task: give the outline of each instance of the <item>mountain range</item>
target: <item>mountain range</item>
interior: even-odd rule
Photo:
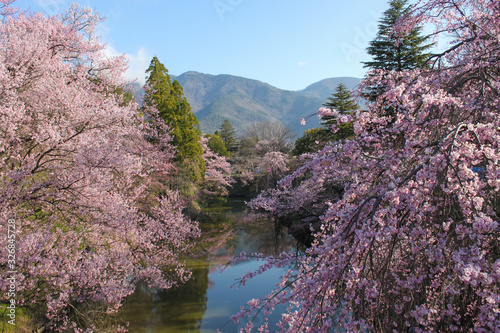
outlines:
[[[318,117],[311,117],[303,127],[300,123],[300,118],[306,118],[316,113],[319,107],[330,97],[339,83],[345,84],[349,89],[354,89],[362,79],[350,77],[341,77],[324,79],[308,86],[304,90],[295,91],[283,90],[257,80],[230,75],[213,75],[190,71],[177,76],[171,75],[172,79],[178,80],[184,90],[185,95],[199,121],[202,133],[214,133],[225,119],[229,120],[239,136],[244,133],[246,126],[254,122],[259,122],[267,120],[281,122],[291,129],[296,136],[300,136],[304,130],[318,126]]]

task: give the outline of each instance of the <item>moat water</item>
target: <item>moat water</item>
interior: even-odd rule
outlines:
[[[238,279],[247,272],[257,269],[262,262],[255,260],[247,260],[226,267],[230,260],[242,252],[251,253],[262,253],[266,256],[279,254],[284,251],[295,250],[296,242],[282,230],[276,230],[273,222],[265,218],[251,219],[243,201],[229,198],[226,203],[215,205],[204,210],[201,226],[206,235],[195,258],[190,258],[187,262],[193,273],[191,280],[179,287],[168,290],[149,289],[144,287],[140,288],[127,300],[120,313],[120,317],[129,322],[129,332],[155,332],[176,333],[193,332],[207,333],[216,331],[232,333],[237,332],[249,319],[243,318],[237,325],[229,317],[235,314],[251,299],[265,296],[275,288],[285,270],[274,268],[248,281],[244,287],[238,287]],[[271,326],[279,321],[281,311],[279,309],[268,319]],[[261,324],[264,319],[260,314],[254,320],[255,325]]]

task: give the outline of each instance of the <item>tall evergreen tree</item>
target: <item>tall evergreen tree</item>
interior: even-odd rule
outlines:
[[[236,137],[236,132],[234,128],[231,124],[228,119],[225,119],[223,123],[220,125],[219,130],[219,134],[221,137],[228,151],[234,151],[237,149],[238,141]]]
[[[337,110],[341,114],[348,114],[359,109],[357,102],[353,98],[348,88],[341,82],[336,88],[332,96],[322,105],[328,108]],[[323,130],[316,133],[320,136],[319,141],[337,141],[354,135],[353,127],[351,123],[347,123],[341,124],[338,131],[334,133],[331,130],[331,126],[336,123],[336,116],[323,115],[322,120]]]
[[[150,86],[150,90],[145,93],[144,100],[145,105],[156,105],[159,111],[159,116],[171,127],[173,136],[173,143],[177,148],[176,159],[181,162],[185,160],[196,160],[200,159],[203,152],[200,142],[201,133],[198,120],[195,115],[191,111],[191,107],[184,96],[182,87],[177,80],[172,81],[165,66],[155,56],[146,72],[148,74],[146,83]]]
[[[324,106],[332,109],[336,109],[339,113],[344,114],[349,113],[360,108],[357,103],[353,98],[349,90],[342,82],[336,87],[335,91],[329,99],[323,104]]]
[[[175,159],[178,163],[177,175],[174,180],[179,184],[172,184],[180,189],[184,196],[190,196],[194,190],[192,182],[198,183],[204,179],[205,167],[205,163],[203,159],[203,148],[200,142],[201,135],[200,125],[197,118],[191,111],[191,107],[184,96],[184,92],[180,84],[177,80],[172,81],[165,66],[159,61],[157,57],[153,57],[151,63],[146,71],[147,75],[146,83],[150,88],[146,93],[144,97],[144,104],[150,106],[155,104],[159,112],[159,117],[165,121],[171,128],[173,138],[172,142],[176,147]]]
[[[421,27],[415,27],[408,33],[402,36],[393,33],[393,28],[399,19],[409,14],[410,7],[407,0],[389,0],[389,8],[384,13],[382,18],[379,22],[377,35],[370,45],[367,49],[367,53],[372,56],[372,61],[363,62],[364,66],[371,70],[380,69],[392,71],[400,71],[409,70],[417,68],[426,68],[429,55],[428,50],[433,44],[428,42],[429,36],[421,36]],[[384,87],[378,86],[371,88],[365,97],[369,100],[373,101],[384,91]]]
[[[373,61],[363,62],[364,66],[373,69],[379,69],[400,71],[417,68],[422,68],[426,66],[429,55],[426,51],[433,45],[428,43],[429,36],[421,36],[421,27],[414,27],[408,34],[401,36],[392,33],[393,27],[400,18],[408,14],[410,7],[407,0],[391,0],[389,3],[389,9],[385,11],[383,17],[379,22],[378,29],[378,33],[375,39],[371,41],[367,51],[372,57]]]

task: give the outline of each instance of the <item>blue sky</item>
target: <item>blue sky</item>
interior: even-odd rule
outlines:
[[[365,72],[360,62],[370,59],[365,50],[369,42],[376,34],[378,21],[387,6],[387,0],[200,0],[18,0],[15,5],[23,9],[55,15],[66,10],[72,1],[91,8],[108,17],[99,28],[100,39],[107,44],[109,54],[126,54],[129,60],[128,78],[138,78],[139,83],[144,80],[144,73],[153,56],[157,56],[171,74],[178,75],[190,70],[211,74],[230,74],[259,80],[283,89],[298,90],[324,78],[345,76],[362,77]]]

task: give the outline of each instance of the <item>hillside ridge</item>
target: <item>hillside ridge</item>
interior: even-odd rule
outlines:
[[[305,118],[315,113],[318,109],[334,91],[336,86],[340,83],[344,83],[348,88],[354,89],[362,79],[350,77],[327,78],[311,84],[302,90],[294,91],[281,89],[264,82],[258,80],[227,74],[221,74],[217,75],[200,73],[195,71],[189,71],[177,76],[171,75],[172,80],[177,80],[183,88],[186,98],[199,121],[202,133],[214,133],[226,118],[228,119],[235,129],[238,135],[242,135],[246,127],[252,123],[267,120],[281,122],[292,130],[296,136],[301,136],[304,130],[319,126],[317,117],[311,117],[304,127],[300,123],[300,118]]]

